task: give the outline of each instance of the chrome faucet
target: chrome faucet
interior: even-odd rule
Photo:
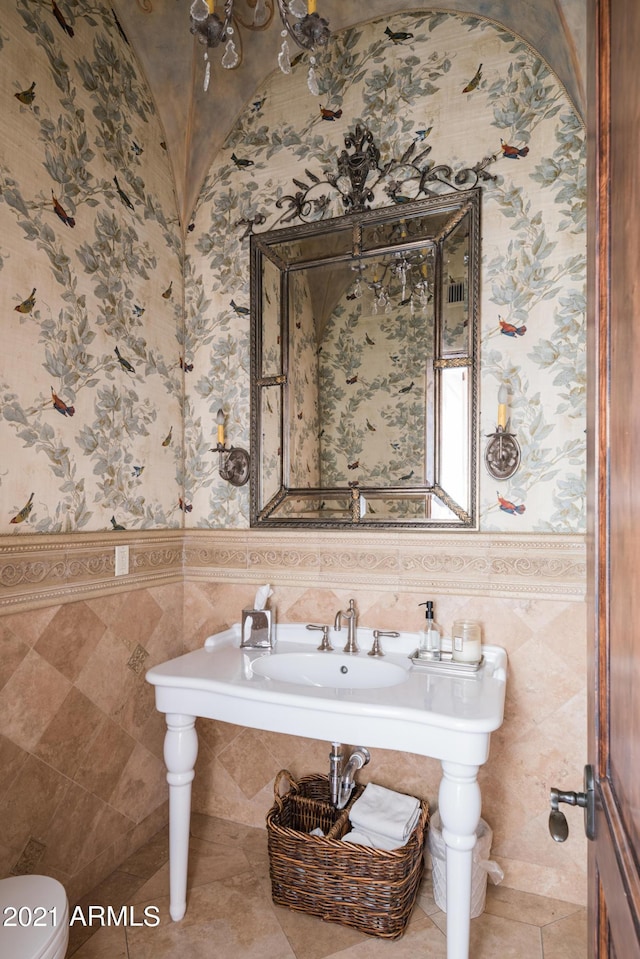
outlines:
[[[334,626],[335,631],[341,631],[342,620],[346,620],[348,624],[348,635],[347,642],[343,651],[346,653],[358,653],[357,636],[357,612],[354,600],[350,598],[348,611],[339,610],[336,615]]]

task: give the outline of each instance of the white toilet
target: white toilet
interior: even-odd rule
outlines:
[[[69,937],[69,908],[65,890],[61,883],[52,878],[38,875],[23,875],[0,880],[0,957],[15,959],[64,959]]]

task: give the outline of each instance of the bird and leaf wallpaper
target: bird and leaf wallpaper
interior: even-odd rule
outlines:
[[[0,137],[0,276],[4,354],[0,366],[0,532],[43,533],[180,526],[182,387],[178,334],[182,321],[182,245],[168,160],[162,144],[163,136],[147,86],[109,5],[101,3],[37,3],[21,0],[5,5],[0,32],[0,68],[3,122]]]
[[[558,81],[531,47],[496,23],[476,16],[428,11],[400,14],[340,32],[317,58],[318,97],[308,91],[306,54],[286,77],[275,71],[247,104],[210,169],[189,224],[179,225],[170,166],[155,107],[141,70],[110,5],[94,0],[51,3],[18,0],[6,5],[0,31],[0,68],[3,122],[0,134],[0,280],[4,350],[0,365],[0,534],[173,528],[243,528],[249,524],[249,487],[234,487],[220,479],[214,454],[216,412],[223,408],[228,443],[249,448],[249,242],[251,233],[297,222],[286,197],[335,170],[346,136],[359,122],[372,131],[383,165],[415,143],[425,163],[469,167],[489,157],[492,179],[483,183],[480,324],[480,453],[486,436],[495,431],[500,385],[508,387],[508,421],[522,449],[522,465],[510,480],[498,483],[478,464],[481,530],[580,534],[585,525],[585,135],[579,116]],[[366,353],[353,353],[353,375],[362,391],[397,370],[367,371]],[[344,211],[338,194],[319,191],[310,218],[338,216]],[[307,438],[315,428],[304,412],[297,443],[311,470],[319,466]],[[340,419],[340,390],[323,393],[322,417]],[[390,191],[376,191],[373,207],[403,202],[402,181]],[[368,336],[383,338],[389,316],[369,316]],[[365,404],[354,431],[378,432]],[[399,414],[393,424],[395,435],[411,427]],[[409,379],[415,382],[419,368],[414,354]],[[381,430],[376,442],[398,441]],[[215,96],[215,65],[208,95]]]
[[[306,220],[339,216],[345,212],[339,192],[313,186],[336,173],[345,138],[360,124],[369,129],[380,152],[380,166],[401,158],[413,143],[424,167],[446,164],[456,170],[489,160],[486,169],[494,179],[483,181],[480,328],[480,528],[485,531],[583,532],[585,521],[585,347],[586,185],[584,129],[577,112],[549,68],[525,42],[491,21],[475,16],[437,12],[403,14],[342,31],[316,60],[319,97],[307,91],[304,56],[289,78],[275,72],[242,113],[204,183],[187,240],[186,329],[206,329],[206,348],[193,336],[187,352],[194,369],[186,380],[185,463],[186,498],[195,505],[190,522],[197,526],[248,524],[248,490],[214,490],[200,472],[208,425],[222,404],[238,445],[248,444],[249,323],[236,306],[249,307],[249,234],[297,223],[297,199],[311,186]],[[293,475],[309,486],[320,465],[315,444],[309,441],[332,419],[340,423],[355,394],[369,397],[389,383],[419,391],[424,369],[415,346],[406,369],[397,369],[391,347],[385,369],[375,369],[367,361],[368,342],[388,336],[389,316],[384,309],[363,330],[348,338],[349,311],[345,308],[341,333],[351,366],[340,373],[339,389],[325,365],[296,362],[291,394],[298,397],[300,376],[316,384],[319,398],[315,414],[306,412],[300,399],[301,423],[292,427]],[[408,449],[417,411],[408,403],[395,407],[392,435],[378,434],[366,404],[358,402],[359,413],[328,453],[329,467],[342,476],[374,439]],[[508,428],[516,434],[522,453],[522,465],[509,481],[497,481],[483,468],[484,437],[496,431],[499,389],[508,389]],[[402,482],[416,465],[392,455],[370,456],[367,469],[378,477],[380,461],[390,464],[380,481]],[[373,207],[406,201],[401,180],[375,192]]]

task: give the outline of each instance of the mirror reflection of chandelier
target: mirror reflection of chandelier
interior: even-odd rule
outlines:
[[[226,69],[233,69],[242,63],[242,45],[240,27],[253,31],[264,30],[273,22],[276,5],[280,16],[282,42],[278,56],[278,64],[283,73],[289,74],[292,69],[289,39],[304,50],[313,52],[328,43],[330,32],[328,21],[318,15],[316,8],[316,0],[245,0],[246,5],[254,13],[250,20],[244,20],[236,8],[236,0],[218,0],[220,15],[216,12],[216,0],[192,0],[190,11],[190,30],[206,48],[204,56],[205,66],[204,89],[208,90],[211,66],[208,54],[209,49],[224,45],[224,52],[220,63]],[[318,96],[319,90],[315,70],[315,56],[311,55],[308,83],[311,93]]]
[[[420,250],[394,252],[382,261],[361,261],[351,268],[356,275],[351,291],[347,295],[347,299],[353,300],[362,298],[366,291],[371,291],[371,314],[390,313],[395,305],[409,306],[411,313],[416,309],[424,310],[432,299],[433,249],[428,248]]]

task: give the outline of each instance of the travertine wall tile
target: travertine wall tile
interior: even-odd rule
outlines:
[[[265,538],[249,575],[248,551],[237,547],[251,535],[213,530],[205,540],[231,544],[220,550],[196,550],[201,568],[189,567],[185,581],[125,589],[111,584],[112,592],[62,596],[56,607],[15,608],[0,618],[3,635],[20,650],[0,695],[0,761],[7,774],[0,785],[0,818],[7,823],[0,855],[4,875],[17,864],[30,841],[43,844],[42,862],[78,895],[95,884],[166,820],[166,785],[163,760],[164,717],[155,710],[153,690],[144,680],[144,668],[200,646],[206,637],[240,620],[242,607],[252,604],[257,585],[271,581],[278,621],[332,622],[336,611],[353,595],[365,626],[418,630],[424,618],[418,603],[433,597],[438,621],[446,632],[457,615],[466,614],[482,622],[485,640],[505,646],[510,665],[504,726],[493,735],[490,759],[480,772],[485,816],[494,830],[495,855],[513,887],[567,897],[562,881],[568,860],[577,877],[572,896],[581,897],[586,855],[580,828],[573,829],[571,847],[558,851],[546,833],[550,785],[573,789],[580,782],[586,754],[586,613],[579,586],[584,547],[574,540],[548,540],[548,577],[539,561],[533,590],[530,566],[520,578],[517,556],[526,553],[532,540],[503,541],[505,556],[512,549],[513,562],[506,563],[500,595],[491,593],[482,578],[490,562],[474,567],[479,579],[471,593],[462,591],[453,573],[444,585],[391,582],[373,572],[365,585],[347,571],[359,568],[358,551],[375,551],[376,537],[335,536],[339,566],[334,582],[312,582],[318,570],[274,565]],[[198,721],[200,749],[193,795],[194,809],[260,828],[273,798],[272,778],[283,767],[297,776],[328,769],[329,743],[209,721]],[[422,757],[386,750],[372,750],[372,762],[359,776],[437,800],[440,764]],[[78,644],[73,623],[102,631],[74,681],[72,661],[55,642]],[[89,829],[78,861],[70,868],[63,826],[75,828],[67,816],[73,807]],[[489,557],[499,549],[491,539],[480,535],[473,545],[474,554]],[[471,548],[467,539],[437,549],[452,556]],[[143,650],[143,670],[137,673],[127,664],[136,650]],[[287,546],[291,534],[274,532],[272,539]],[[68,675],[39,654],[42,648]],[[416,549],[416,537],[408,537],[408,550]],[[557,573],[558,550],[566,557]],[[74,804],[64,803],[65,796],[77,796]],[[200,544],[203,532],[191,534]],[[398,556],[407,555],[398,541]]]
[[[72,901],[98,882],[167,821],[167,790],[162,752],[165,727],[163,718],[155,709],[153,688],[143,679],[145,666],[182,653],[182,586],[176,583],[155,589],[127,591],[63,604],[47,609],[16,611],[0,617],[0,648],[12,653],[3,658],[5,684],[0,689],[0,765],[4,773],[0,785],[0,820],[3,824],[0,875],[16,871],[42,871],[63,881]],[[142,670],[137,673],[127,666],[136,650],[143,649]]]

